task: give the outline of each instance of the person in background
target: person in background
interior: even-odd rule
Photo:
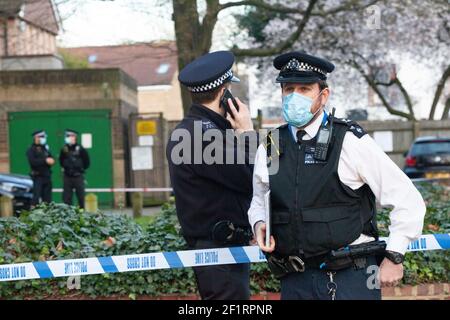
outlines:
[[[61,150],[59,160],[61,166],[63,170],[63,200],[65,204],[72,205],[72,201],[73,191],[75,191],[80,209],[85,207],[85,183],[84,174],[90,165],[90,159],[88,153],[77,141],[79,133],[75,130],[67,129],[65,131],[65,144]]]
[[[52,195],[51,166],[54,166],[55,161],[49,150],[47,142],[47,133],[43,130],[39,130],[32,133],[33,141],[32,145],[27,149],[26,155],[31,169],[30,173],[33,183],[33,197],[31,203],[32,207],[36,205],[41,201],[49,204],[52,200]]]

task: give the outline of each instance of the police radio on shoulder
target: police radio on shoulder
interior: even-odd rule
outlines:
[[[333,129],[334,118],[335,108],[332,109],[330,125],[329,130],[325,124],[322,124],[318,134],[317,142],[315,147],[314,154],[314,158],[317,160],[325,161],[327,157],[328,149],[331,140]]]

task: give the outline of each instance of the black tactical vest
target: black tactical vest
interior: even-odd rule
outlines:
[[[72,147],[65,145],[63,148],[63,152],[65,153],[66,157],[63,162],[64,171],[66,175],[74,177],[80,175],[85,172],[84,171],[83,161],[80,154],[80,146],[76,145]]]
[[[272,224],[272,233],[276,241],[275,254],[280,256],[295,255],[302,255],[309,257],[324,254],[333,249],[337,249],[349,244],[358,238],[362,233],[377,237],[376,223],[375,218],[376,212],[375,197],[367,184],[356,190],[353,190],[341,182],[338,175],[338,166],[343,140],[347,131],[357,128],[359,133],[363,132],[361,128],[354,123],[347,122],[334,118],[333,133],[326,161],[315,160],[313,156],[316,138],[298,143],[294,140],[290,128],[286,125],[278,128],[280,141],[278,146],[280,155],[270,161],[279,161],[279,169],[277,173],[269,176],[271,194]]]

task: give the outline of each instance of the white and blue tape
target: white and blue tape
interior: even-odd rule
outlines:
[[[179,251],[173,252],[162,252],[143,254],[135,254],[115,256],[60,260],[0,265],[0,281],[10,281],[49,278],[74,276],[121,272],[152,270],[227,264],[249,263],[266,262],[264,255],[257,246],[246,246],[244,247],[237,247]],[[450,249],[450,234],[434,234],[432,235],[423,235],[409,245],[408,251],[421,251]]]

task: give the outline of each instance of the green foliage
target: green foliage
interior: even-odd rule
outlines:
[[[253,37],[258,43],[262,43],[266,41],[266,35],[264,32],[266,25],[272,20],[276,18],[282,18],[286,15],[278,13],[274,11],[263,10],[257,7],[253,7],[247,10],[246,14],[240,15],[239,14],[235,15],[236,20],[237,19],[240,30],[247,30],[248,34]]]
[[[64,67],[67,69],[85,69],[89,68],[89,64],[87,60],[73,55],[63,49],[60,49],[59,52],[64,62]]]
[[[20,218],[0,218],[0,264],[34,261],[117,255],[186,249],[184,240],[179,236],[174,207],[168,204],[162,207],[162,213],[150,224],[143,227],[127,216],[118,214],[89,213],[63,204],[40,205],[30,212],[23,213]],[[75,292],[92,296],[127,295],[131,298],[141,294],[154,295],[169,293],[187,293],[196,291],[194,275],[191,269],[174,269],[170,270],[145,271],[85,276],[81,277],[81,289]],[[53,295],[63,295],[71,293],[67,288],[67,278],[57,278],[53,279],[41,279],[0,283],[0,298],[22,298],[30,296],[37,298]]]
[[[40,205],[30,212],[24,212],[20,218],[0,218],[0,264],[16,263],[33,261],[145,253],[151,252],[185,250],[187,245],[179,234],[179,228],[174,206],[170,204],[163,205],[161,214],[151,219],[142,219],[138,222],[124,215],[117,214],[87,213],[82,210],[61,204]],[[185,294],[196,292],[195,278],[191,268],[145,271],[82,276],[80,290],[70,291],[67,287],[67,278],[41,279],[0,283],[0,297],[21,299],[26,297],[41,298],[57,295],[82,294],[93,297],[100,296],[123,295],[133,299],[140,295]],[[448,250],[410,253],[406,254],[404,284],[412,284],[424,282],[449,281],[450,255]],[[434,185],[424,185],[419,188],[427,204],[427,212],[423,233],[449,233],[449,191],[442,186]],[[279,282],[271,274],[265,263],[256,263],[251,265],[251,289],[253,293],[264,291],[274,292],[279,291]],[[389,209],[381,209],[378,222],[381,234],[387,235]]]
[[[403,283],[408,284],[414,284],[426,282],[448,282],[450,278],[450,254],[449,250],[440,250],[436,251],[428,251],[407,253],[405,257]],[[417,185],[418,190],[420,191],[427,207],[422,234],[431,234],[450,233],[450,195],[449,188],[436,183],[432,184],[427,182],[422,184]],[[390,209],[384,208],[378,213],[378,227],[382,236],[388,236],[389,216]]]

